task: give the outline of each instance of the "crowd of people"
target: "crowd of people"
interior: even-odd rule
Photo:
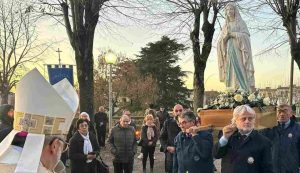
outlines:
[[[259,130],[254,129],[255,119],[255,111],[247,105],[242,105],[235,108],[233,114],[232,123],[224,127],[220,133],[218,141],[213,141],[212,131],[206,130],[201,130],[201,117],[188,110],[184,110],[182,105],[176,104],[170,114],[162,107],[157,112],[153,109],[147,109],[141,129],[141,134],[138,140],[135,132],[137,127],[128,110],[123,111],[119,121],[110,131],[108,138],[106,143],[106,127],[108,120],[104,107],[101,106],[95,116],[95,122],[91,121],[89,114],[85,112],[81,112],[78,118],[70,128],[67,140],[64,140],[60,137],[46,139],[42,155],[41,160],[45,168],[54,170],[57,172],[65,172],[64,166],[67,158],[70,159],[70,165],[71,173],[98,173],[97,164],[100,151],[100,147],[104,147],[107,142],[107,147],[113,156],[112,161],[115,173],[133,173],[134,159],[139,146],[141,147],[142,173],[146,173],[147,163],[148,157],[150,162],[150,173],[156,172],[154,165],[155,159],[154,155],[156,147],[160,145],[160,152],[165,153],[165,173],[197,173],[201,172],[206,173],[214,172],[214,166],[213,159],[222,159],[221,164],[221,173],[239,173],[243,172],[256,173],[299,173],[300,159],[300,125],[293,116],[293,112],[290,106],[285,104],[277,106],[277,117],[278,125],[273,127]],[[0,105],[0,137],[1,142],[5,137],[13,128],[13,106],[9,105]],[[62,161],[51,161],[49,155],[57,158],[61,155],[52,153],[62,153],[61,158]],[[17,137],[14,142],[18,142]]]

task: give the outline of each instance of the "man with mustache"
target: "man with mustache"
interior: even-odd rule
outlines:
[[[254,129],[255,121],[255,112],[252,108],[247,105],[242,105],[235,108],[233,112],[232,124],[228,125],[223,128],[223,135],[217,143],[214,148],[213,152],[214,156],[218,159],[222,158],[221,169],[222,173],[262,173],[273,173],[272,167],[271,156],[271,142],[265,137],[261,135]]]

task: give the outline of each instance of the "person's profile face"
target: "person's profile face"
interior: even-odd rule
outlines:
[[[10,109],[7,113],[8,116],[12,118],[14,117],[14,109]]]
[[[178,120],[178,126],[180,127],[183,132],[184,132],[191,127],[195,125],[194,121],[189,121],[185,118],[183,118],[179,117]]]

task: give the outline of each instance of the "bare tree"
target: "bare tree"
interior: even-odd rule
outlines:
[[[36,18],[32,18],[31,14],[28,10],[27,5],[23,2],[15,0],[5,0],[0,2],[0,67],[0,84],[1,104],[4,104],[8,102],[8,95],[12,88],[14,87],[18,80],[27,63],[31,63],[39,61],[38,57],[46,50],[47,46],[37,41],[37,35],[35,29]]]
[[[296,62],[298,66],[298,67],[300,71],[300,27],[298,21],[300,13],[299,8],[300,7],[299,0],[265,0],[265,3],[272,8],[272,9],[281,19],[283,27],[285,28],[288,35],[290,47],[291,56]]]
[[[168,16],[168,20],[173,19],[179,18],[179,22],[178,31],[182,33],[186,27],[189,28],[189,38],[192,43],[194,66],[194,91],[193,106],[195,110],[199,107],[203,107],[203,101],[205,88],[204,83],[204,74],[206,67],[207,60],[211,51],[213,38],[215,30],[215,26],[219,12],[224,6],[229,1],[215,0],[164,0],[168,3],[173,7],[171,11],[164,14],[164,15]],[[202,33],[203,38],[199,38]]]
[[[108,28],[109,31],[113,29],[108,27],[110,23],[116,24],[120,19],[120,17],[116,17],[117,14],[123,16],[134,19],[125,12],[135,8],[135,4],[139,4],[133,0],[84,0],[86,1],[78,0],[35,0],[39,2],[32,5],[32,10],[42,12],[42,14],[48,15],[54,18],[57,22],[62,24],[65,28],[69,39],[70,44],[75,52],[75,56],[80,94],[80,110],[88,112],[92,117],[94,106],[93,98],[94,94],[94,63],[93,48],[95,31],[97,24],[101,24],[104,28]],[[112,18],[113,16],[117,18]]]

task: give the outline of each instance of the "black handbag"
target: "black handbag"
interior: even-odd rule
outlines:
[[[97,172],[100,173],[109,173],[109,168],[107,164],[106,165],[100,156],[99,159],[96,159],[97,168]]]

